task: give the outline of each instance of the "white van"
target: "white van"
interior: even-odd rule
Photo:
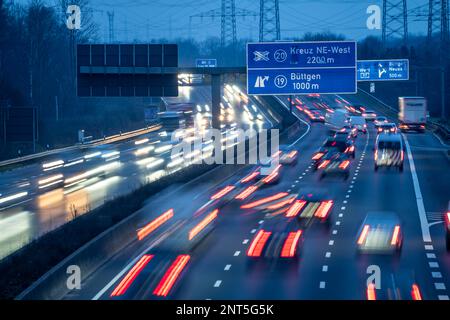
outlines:
[[[398,167],[401,172],[403,171],[404,153],[404,148],[402,138],[400,134],[387,134],[383,133],[378,135],[376,139],[374,151],[374,170],[377,171],[380,166],[389,167],[393,166]]]

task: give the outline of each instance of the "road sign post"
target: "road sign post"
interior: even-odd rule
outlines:
[[[357,47],[355,41],[325,41],[321,42],[293,42],[247,43],[247,89],[249,95],[287,95],[319,93],[356,93],[357,89],[356,72]]]
[[[382,81],[405,80],[409,80],[409,59],[394,59],[392,60],[359,60],[357,63],[357,77],[358,81]]]

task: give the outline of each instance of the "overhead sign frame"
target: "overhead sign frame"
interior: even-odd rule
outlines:
[[[217,59],[213,58],[199,58],[195,60],[195,63],[197,68],[213,68],[217,67]],[[205,64],[199,62],[203,61],[207,62],[209,62]]]
[[[296,42],[288,41],[266,42],[249,42],[246,46],[247,94],[252,95],[303,95],[315,93],[326,94],[355,94],[357,91],[357,45],[356,41],[346,41],[306,41]],[[346,57],[341,59],[333,60],[330,64],[338,64],[334,66],[323,65],[323,62],[317,63],[321,65],[316,67],[305,66],[303,61],[296,61],[296,66],[292,66],[292,55],[285,53],[279,52],[277,61],[280,66],[274,67],[274,65],[268,66],[255,67],[254,63],[250,62],[251,58],[266,62],[270,60],[271,52],[275,59],[275,54],[279,49],[267,52],[263,51],[260,56],[250,57],[249,52],[250,47],[259,46],[273,46],[282,48],[284,46],[288,47],[309,45],[310,49],[317,51],[317,46],[335,44],[338,46],[347,45],[351,47],[350,54]],[[284,73],[303,71],[305,74],[310,73],[315,70],[320,79],[320,83],[329,86],[343,81],[336,81],[340,77],[337,73],[339,69],[346,71],[346,81],[352,82],[345,87],[352,87],[348,90],[324,90],[298,87],[288,91],[273,90],[275,85],[271,87],[263,92],[255,90],[256,84],[249,86],[251,80],[255,81],[255,74],[250,74],[255,71],[259,71],[263,70],[270,73],[265,80],[259,79],[267,82],[272,76],[274,82],[278,76],[273,77],[274,72],[278,71],[280,78],[276,81],[287,82],[281,88],[286,87],[289,81]],[[328,77],[327,80],[322,80],[323,76]],[[253,54],[256,50],[253,47]],[[333,55],[339,56],[335,52]],[[310,83],[311,79],[306,81]],[[292,80],[292,86],[295,80]],[[345,63],[346,59],[350,60]],[[329,62],[328,58],[325,62]],[[289,65],[287,61],[291,61]]]

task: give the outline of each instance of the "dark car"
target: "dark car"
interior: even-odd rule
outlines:
[[[303,239],[303,232],[294,218],[276,217],[271,217],[273,218],[266,219],[264,223],[256,233],[247,250],[247,257],[253,260],[266,259],[281,259],[284,261],[294,261],[298,259],[301,243]]]
[[[349,156],[343,153],[337,153],[326,159],[324,159],[318,167],[319,170],[321,170],[320,179],[322,179],[326,176],[331,175],[343,175],[346,180],[350,177],[350,162]]]
[[[355,147],[352,141],[345,138],[337,138],[333,137],[326,140],[322,147],[316,152],[314,154],[312,158],[314,171],[315,169],[316,171],[323,161],[331,158],[334,154],[339,153],[347,154],[353,158],[355,157]]]
[[[285,216],[289,218],[296,217],[302,225],[307,226],[316,221],[329,224],[333,209],[334,203],[325,190],[318,188],[309,188],[309,187],[301,190],[297,195],[295,201],[293,201],[285,212]]]

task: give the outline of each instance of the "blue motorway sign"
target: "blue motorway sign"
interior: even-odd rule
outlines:
[[[210,68],[217,67],[217,59],[196,59],[196,67],[206,67]]]
[[[357,89],[356,72],[356,41],[323,41],[319,42],[284,42],[262,43],[247,43],[247,93],[254,95],[280,95],[322,93],[356,93]]]
[[[357,63],[357,81],[380,81],[403,80],[409,80],[409,59],[395,59],[393,60],[359,60]]]

